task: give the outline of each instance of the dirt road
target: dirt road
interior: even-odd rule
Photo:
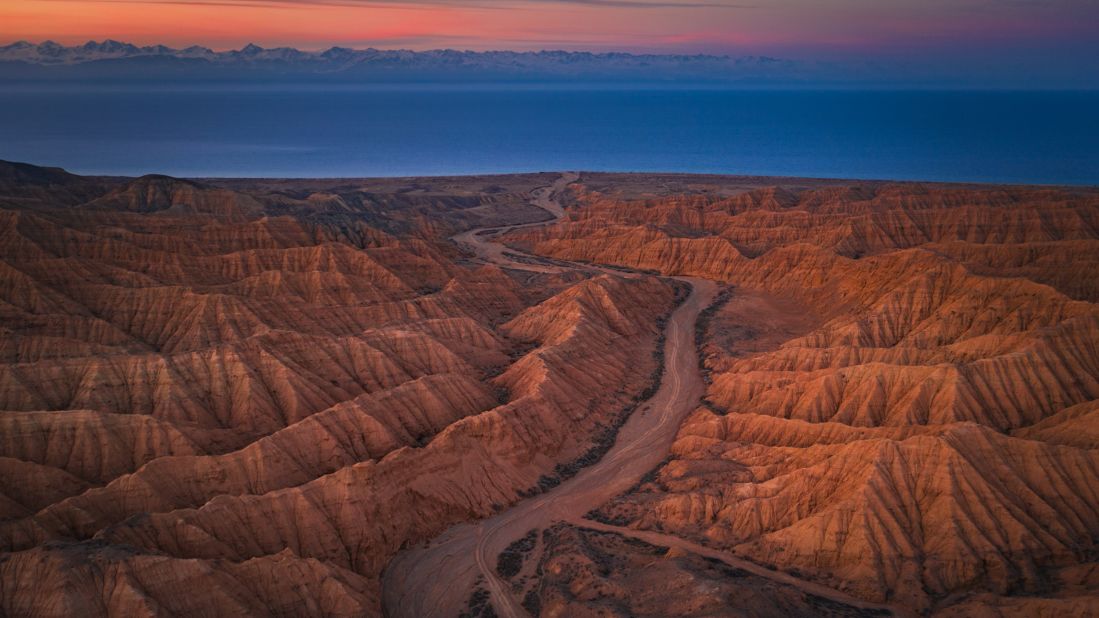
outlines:
[[[884,610],[900,616],[915,615],[893,607],[862,600],[842,592],[814,582],[804,580],[784,572],[773,570],[723,551],[710,548],[679,537],[648,530],[637,530],[603,523],[577,517],[568,519],[569,524],[583,528],[613,533],[643,541],[656,546],[682,549],[689,552],[721,561],[728,565],[777,582],[795,587],[806,593],[864,610]]]
[[[395,617],[457,616],[465,607],[471,592],[479,582],[487,589],[497,614],[508,618],[529,615],[494,569],[500,552],[531,529],[544,528],[557,521],[579,521],[585,513],[632,487],[665,458],[683,418],[696,407],[705,390],[699,371],[694,338],[696,318],[715,296],[717,286],[713,282],[694,278],[676,278],[692,285],[689,297],[673,313],[666,326],[664,375],[656,394],[634,412],[620,430],[615,443],[599,462],[581,470],[577,475],[545,493],[521,501],[505,511],[482,521],[454,526],[426,546],[412,548],[399,554],[389,565],[383,579],[383,603],[387,615]],[[539,263],[534,255],[517,262],[505,253],[505,248],[492,240],[496,235],[519,228],[545,224],[550,222],[468,231],[454,238],[483,260],[510,268],[545,272],[565,269],[592,270],[590,265],[559,263]],[[578,176],[566,173],[556,184],[536,194],[533,202],[558,218],[564,213],[555,196]],[[798,586],[796,578],[757,567],[760,573]],[[803,581],[815,595],[829,590]],[[828,595],[838,600],[846,596],[832,590]]]

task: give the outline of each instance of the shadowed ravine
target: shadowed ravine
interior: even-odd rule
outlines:
[[[695,324],[700,312],[712,302],[718,288],[714,282],[699,278],[674,277],[690,286],[692,292],[667,320],[664,344],[665,367],[658,391],[639,407],[622,427],[612,448],[596,463],[547,492],[522,500],[503,512],[481,521],[456,525],[426,545],[404,550],[390,562],[383,576],[383,602],[386,615],[396,617],[456,616],[461,613],[479,580],[488,591],[495,611],[505,617],[529,615],[496,571],[497,557],[506,547],[533,529],[542,529],[560,520],[604,530],[607,526],[583,520],[583,515],[633,486],[665,458],[683,418],[695,408],[705,391],[695,347]],[[508,268],[545,272],[573,269],[588,271],[601,268],[579,263],[556,261],[550,264],[528,255],[531,263],[509,259],[504,246],[491,238],[518,228],[550,224],[565,215],[556,195],[579,176],[567,173],[551,186],[535,191],[533,203],[555,216],[552,220],[519,226],[473,229],[453,238],[484,261]],[[721,552],[708,552],[710,556],[821,597],[863,609],[895,609],[858,600],[849,595],[747,562]],[[613,532],[668,544],[665,535],[644,534],[615,526]],[[647,275],[607,269],[618,276],[635,277]],[[677,546],[694,552],[699,548],[685,542]]]

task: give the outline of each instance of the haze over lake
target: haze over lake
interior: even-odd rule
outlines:
[[[572,169],[604,171],[658,171],[826,177],[1059,184],[1099,184],[1099,92],[778,91],[705,89],[407,86],[381,88],[264,86],[240,89],[222,85],[171,90],[67,84],[5,88],[0,95],[0,159],[27,161],[87,174],[134,175],[317,177],[470,174]]]

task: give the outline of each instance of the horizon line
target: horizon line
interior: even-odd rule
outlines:
[[[132,46],[141,50],[158,47],[162,47],[178,52],[196,48],[216,53],[242,52],[250,47],[255,47],[261,51],[290,50],[309,53],[327,52],[336,49],[356,52],[365,51],[405,51],[415,53],[450,51],[468,53],[504,53],[527,54],[550,53],[605,55],[621,54],[635,56],[703,57],[716,58],[753,58],[765,60],[795,60],[794,58],[763,54],[746,53],[742,54],[695,52],[669,52],[636,51],[621,49],[569,49],[558,47],[549,47],[538,49],[519,49],[501,48],[478,49],[455,47],[437,47],[418,49],[407,47],[388,47],[370,42],[367,47],[352,47],[345,45],[331,44],[326,47],[282,45],[266,47],[253,41],[236,48],[216,48],[197,43],[176,47],[162,43],[156,43],[141,45],[124,40],[108,37],[99,41],[90,38],[82,43],[63,44],[51,38],[36,42],[26,39],[19,39],[6,43],[0,43],[0,48],[12,47],[22,43],[34,47],[51,44],[64,48],[78,48],[91,43],[100,45],[110,43]]]

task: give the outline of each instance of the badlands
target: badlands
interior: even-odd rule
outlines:
[[[1099,613],[1099,190],[648,174],[561,173],[449,178],[279,180],[80,177],[59,169],[0,163],[0,616],[259,615],[314,616],[1087,616]]]

